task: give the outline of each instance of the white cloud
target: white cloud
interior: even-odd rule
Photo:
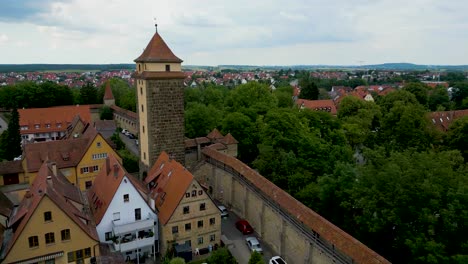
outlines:
[[[0,28],[5,29],[0,36],[1,49],[0,54],[3,63],[129,63],[140,54],[154,32],[153,17],[157,20],[159,32],[176,54],[188,64],[277,64],[355,64],[361,60],[371,63],[398,62],[402,61],[433,64],[468,64],[468,54],[464,51],[468,43],[468,18],[466,14],[468,2],[460,0],[445,1],[425,0],[356,0],[352,1],[338,0],[321,1],[317,0],[265,0],[249,1],[245,0],[231,1],[207,0],[202,1],[188,0],[138,0],[134,1],[120,0],[69,0],[51,2],[33,16],[34,20],[3,22]],[[19,42],[35,44],[21,47],[11,44]]]

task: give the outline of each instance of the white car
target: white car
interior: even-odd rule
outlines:
[[[246,243],[249,248],[251,252],[257,251],[258,253],[263,254],[263,250],[260,245],[259,241],[254,237],[247,237],[246,239]]]
[[[269,260],[269,264],[288,264],[279,256],[275,256],[273,257]]]
[[[121,133],[125,135],[130,132],[127,131],[129,130],[124,129],[122,129]]]
[[[221,212],[221,218],[228,217],[229,214],[227,208],[225,206],[221,205],[218,206],[218,207]]]

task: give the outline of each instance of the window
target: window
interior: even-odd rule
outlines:
[[[51,124],[46,124],[46,128],[50,128],[51,126]]]
[[[82,175],[84,173],[89,173],[89,168],[87,167],[83,167],[82,169],[81,167],[81,171]]]
[[[68,258],[68,262],[71,263],[69,262],[74,262],[75,260],[75,253],[73,250],[72,252],[68,252],[67,256]]]
[[[141,105],[141,112],[144,112],[144,107],[145,106]]]
[[[40,127],[39,123],[38,125],[37,123],[35,126],[35,129],[39,129]]]
[[[114,221],[120,220],[120,212],[118,212],[116,213],[113,214]]]
[[[113,232],[106,232],[105,235],[105,240],[108,241],[112,240],[112,236],[113,238],[112,233]]]
[[[29,242],[29,247],[31,248],[40,246],[39,245],[38,240],[38,236],[32,236],[28,238]]]
[[[97,147],[101,147],[101,142],[98,142],[96,143]]]
[[[203,220],[199,220],[197,224],[198,228],[203,228]]]
[[[141,64],[138,64],[138,71],[141,72]]]
[[[215,234],[211,234],[213,235],[210,235],[210,242],[216,241],[215,240]]]
[[[192,192],[192,197],[196,197],[197,193],[196,189],[195,191],[194,189]]]
[[[215,218],[210,218],[209,222],[210,220],[210,225],[214,225],[215,223]]]
[[[135,220],[141,220],[141,210],[142,209],[139,208],[135,209]]]
[[[50,244],[55,243],[55,240],[54,233],[52,232],[48,233],[47,234],[46,232],[45,237],[46,244]]]
[[[85,258],[91,257],[91,248],[87,247],[89,248],[85,248],[84,250],[84,254]]]
[[[52,213],[49,211],[45,212],[44,213],[44,220],[45,222],[52,221]]]
[[[189,214],[190,211],[189,206],[184,206],[183,209],[183,214]]]
[[[63,229],[65,230],[61,230],[61,239],[62,241],[66,240],[70,240],[71,239],[70,230],[71,229]]]
[[[86,181],[85,183],[85,187],[86,189],[90,189],[92,186],[92,181]]]
[[[61,123],[57,123],[56,126],[59,128],[61,128],[62,124],[61,126]]]
[[[190,193],[188,191],[186,194],[186,198],[189,198],[190,197]]]
[[[186,245],[191,246],[191,240],[186,240],[185,243]]]
[[[165,69],[168,73],[170,70],[170,65],[168,64],[165,65]]]
[[[143,94],[142,89],[142,87],[140,87],[140,94],[142,95]]]
[[[191,223],[187,223],[186,225],[185,223],[185,231],[190,231],[191,229]]]
[[[201,190],[200,191],[199,189],[198,194],[200,197],[203,193],[203,191]]]
[[[145,133],[145,128],[143,124],[142,128],[142,132]]]
[[[178,226],[173,226],[172,229],[172,234],[177,234],[178,232]]]
[[[198,245],[203,244],[203,237],[199,237],[198,240]]]
[[[99,166],[97,165],[93,165],[95,166],[90,167],[90,172],[94,172],[99,171]]]
[[[146,152],[144,152],[144,160],[146,160]]]
[[[200,206],[200,211],[204,211],[206,208],[206,207],[205,203],[201,203]]]
[[[100,153],[96,154],[92,154],[92,159],[95,160],[99,159],[103,159],[107,158],[107,153]]]
[[[129,194],[124,194],[123,197],[124,202],[129,202]]]

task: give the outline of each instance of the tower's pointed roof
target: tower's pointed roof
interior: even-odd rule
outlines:
[[[180,63],[183,61],[175,55],[167,45],[159,34],[160,33],[156,32],[141,55],[133,61],[138,62],[167,62]]]
[[[110,82],[109,79],[106,83],[104,98],[104,100],[110,100],[114,99],[114,97],[110,86]]]

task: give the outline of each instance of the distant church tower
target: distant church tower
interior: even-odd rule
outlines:
[[[157,31],[157,24],[156,26],[156,32],[141,55],[135,60],[136,64],[136,73],[132,76],[136,79],[137,105],[137,109],[139,121],[140,157],[140,173],[144,176],[153,165],[161,152],[165,151],[183,165],[185,163],[184,128],[184,88],[183,81],[185,76],[181,70],[181,66],[182,60],[174,55]]]

